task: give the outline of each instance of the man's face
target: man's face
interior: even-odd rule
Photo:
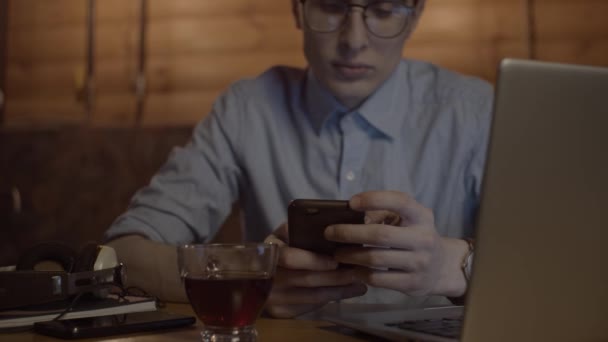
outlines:
[[[346,18],[344,24],[334,32],[326,33],[315,32],[306,23],[304,16],[304,8],[298,0],[293,0],[295,13],[298,26],[304,33],[304,51],[308,62],[316,78],[344,105],[351,109],[359,105],[369,96],[389,77],[400,61],[404,45],[412,30],[422,9],[423,1],[418,5],[418,10],[412,12],[407,25],[403,32],[392,38],[380,38],[369,32],[364,21],[363,11],[362,7],[353,7]],[[355,0],[351,1],[343,0],[344,3],[366,6],[370,0]],[[319,2],[320,1],[338,2],[342,0],[306,0]]]

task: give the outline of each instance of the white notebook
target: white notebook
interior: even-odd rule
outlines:
[[[116,295],[111,295],[102,299],[98,298],[92,299],[79,299],[70,312],[66,313],[61,319],[68,319],[92,317],[108,315],[123,314],[135,312],[150,311],[156,310],[158,307],[156,298],[150,297],[144,297],[128,296],[121,300]],[[61,314],[70,303],[69,301],[62,301],[43,305],[39,305],[23,308],[0,311],[0,329],[30,326],[37,322],[49,321]]]

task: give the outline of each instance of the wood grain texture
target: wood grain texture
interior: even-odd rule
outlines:
[[[540,39],[553,39],[551,40],[587,38],[585,39],[604,38],[608,37],[608,21],[606,20],[608,13],[608,2],[604,0],[581,0],[577,1],[557,0],[536,0],[535,2],[537,17],[537,33]]]
[[[296,29],[292,14],[288,11],[284,13],[273,13],[239,12],[202,18],[190,15],[177,17],[150,17],[149,56],[187,55],[211,52],[217,54],[228,52],[261,50],[268,51],[301,50],[301,33]],[[518,2],[469,4],[447,3],[441,6],[430,4],[423,17],[412,39],[412,44],[447,42],[457,43],[468,42],[482,42],[512,39],[520,40],[524,38],[525,22],[523,12],[524,8]],[[85,26],[84,22],[73,25],[31,26],[11,30],[12,37],[9,56],[11,61],[29,62],[79,60],[83,57]],[[137,33],[136,18],[122,22],[98,21],[96,58],[100,59],[125,58],[130,57],[136,45]]]
[[[537,55],[539,59],[558,62],[567,63],[582,64],[600,66],[608,66],[608,37],[601,39],[562,39],[554,41],[542,41],[537,46]]]
[[[293,21],[290,0],[247,1],[243,0],[206,1],[198,0],[150,0],[146,74],[148,83],[144,120],[146,124],[192,124],[206,115],[215,97],[234,81],[246,77],[253,77],[275,64],[302,66],[306,64],[301,50],[302,38]],[[10,97],[7,104],[6,125],[26,126],[33,124],[76,124],[84,122],[84,107],[77,95],[83,79],[85,44],[85,4],[79,0],[15,0],[11,10],[7,87]],[[456,71],[495,81],[498,61],[504,57],[528,57],[526,7],[526,0],[431,0],[428,4],[419,26],[404,50],[404,56],[426,60]],[[138,11],[138,2],[117,0],[97,1],[97,29],[94,119],[94,125],[131,125],[134,119],[135,101],[133,82],[136,74]],[[596,65],[608,65],[608,21],[604,19],[608,10],[608,2],[604,0],[535,0],[535,34],[538,40],[534,48],[539,58],[545,60]]]
[[[5,93],[6,91],[5,86],[7,70],[7,49],[8,27],[8,16],[9,6],[8,0],[0,0],[0,126],[4,123],[5,101]]]
[[[604,66],[608,66],[608,14],[608,1],[600,0],[569,1],[563,0],[536,0],[535,4],[537,16],[536,21],[536,31],[538,42],[536,48],[538,59],[558,62]]]
[[[18,188],[22,194],[24,211],[20,214],[10,218],[0,217],[2,236],[0,240],[0,266],[14,264],[22,252],[40,241],[59,240],[78,250],[87,241],[100,241],[103,233],[118,215],[125,210],[131,197],[140,187],[144,186],[164,162],[173,146],[182,145],[190,138],[192,126],[148,128],[137,130],[122,128],[104,128],[82,129],[77,128],[9,130],[0,131],[0,189]],[[216,241],[237,241],[241,238],[238,217],[232,215],[228,221],[229,228],[223,228]]]

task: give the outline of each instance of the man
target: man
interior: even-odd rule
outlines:
[[[461,238],[471,236],[484,161],[493,91],[485,82],[461,76],[422,62],[401,60],[402,51],[422,12],[426,1],[293,0],[296,25],[303,33],[308,70],[275,67],[255,79],[235,83],[215,104],[209,116],[196,127],[191,142],[184,148],[177,149],[149,185],[135,195],[131,207],[105,234],[129,268],[132,283],[169,300],[185,300],[178,274],[174,244],[204,241],[215,233],[237,198],[241,202],[247,240],[277,242],[283,246],[273,289],[265,309],[275,317],[294,317],[335,300],[365,295],[357,300],[394,303],[410,296],[441,295],[459,298],[467,291],[463,267],[470,245]],[[287,246],[286,206],[294,198],[348,198],[353,209],[367,212],[365,226],[336,225],[325,230],[326,239],[378,247],[342,248],[331,258]],[[358,266],[338,269],[338,262]]]

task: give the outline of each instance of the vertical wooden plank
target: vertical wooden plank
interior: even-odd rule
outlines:
[[[10,1],[7,64],[8,62],[6,85],[8,96],[4,114],[4,126],[43,126],[68,124],[73,125],[83,123],[83,105],[79,97],[79,90],[84,88],[86,40],[86,1],[78,0],[56,0],[50,1],[28,0]],[[40,75],[40,70],[55,70],[51,75],[45,74]],[[35,80],[41,76],[46,82],[40,83]],[[69,18],[67,23],[63,22],[67,14]],[[25,93],[18,89],[26,89]],[[50,48],[43,48],[46,44]],[[17,82],[21,78],[21,85]]]
[[[93,115],[94,98],[95,94],[94,86],[95,68],[95,49],[96,27],[96,0],[88,0],[87,5],[87,38],[85,42],[86,46],[86,62],[85,95],[84,101],[85,109],[85,119],[87,123],[90,123]]]
[[[146,81],[146,56],[147,58],[146,42],[148,22],[148,0],[140,0],[139,36],[138,53],[138,65],[135,85],[136,97],[135,122],[137,126],[140,126],[143,119],[143,115],[145,111]]]
[[[137,121],[138,103],[146,117],[144,123],[195,123],[208,109],[209,103],[229,84],[243,77],[253,77],[271,65],[282,64],[300,66],[306,65],[301,49],[302,35],[295,28],[288,0],[272,0],[253,2],[249,0],[224,0],[220,2],[193,0],[148,0],[147,34],[144,40],[140,40],[140,1],[105,0],[96,2],[95,73],[94,83],[96,94],[92,109],[91,125],[132,125]],[[602,17],[608,8],[608,0],[434,0],[429,3],[418,28],[406,46],[406,56],[429,61],[450,69],[494,81],[498,61],[504,57],[533,58],[557,61],[604,65],[608,62],[608,22]],[[0,85],[10,98],[3,108],[4,125],[55,124],[81,124],[85,122],[82,96],[77,100],[76,92],[85,88],[87,38],[86,34],[87,0],[0,0],[0,5],[10,4],[10,11],[0,10],[0,17],[8,15],[9,22],[0,18],[0,26],[8,25],[8,37],[0,37]],[[145,82],[137,77],[141,67],[141,41],[145,41]],[[137,101],[145,89],[145,102]]]
[[[4,111],[6,100],[5,84],[6,80],[7,56],[8,25],[9,15],[8,16],[9,6],[9,0],[0,0],[0,127],[4,125]]]
[[[604,0],[579,0],[575,1],[565,0],[535,0],[537,45],[536,49],[537,57],[542,60],[562,63],[579,64],[599,66],[608,66],[608,21],[606,17],[608,10],[608,2]]]
[[[96,98],[91,125],[99,127],[106,126],[132,126],[135,122],[135,113],[137,105],[137,98],[136,94],[138,66],[139,40],[139,29],[141,5],[141,1],[103,0],[97,2],[97,21],[96,25],[97,35],[97,40],[95,56],[96,64],[95,80]]]
[[[536,19],[535,0],[526,0],[527,30],[528,58],[531,59],[536,59],[537,54],[536,51],[537,46],[536,23]]]

